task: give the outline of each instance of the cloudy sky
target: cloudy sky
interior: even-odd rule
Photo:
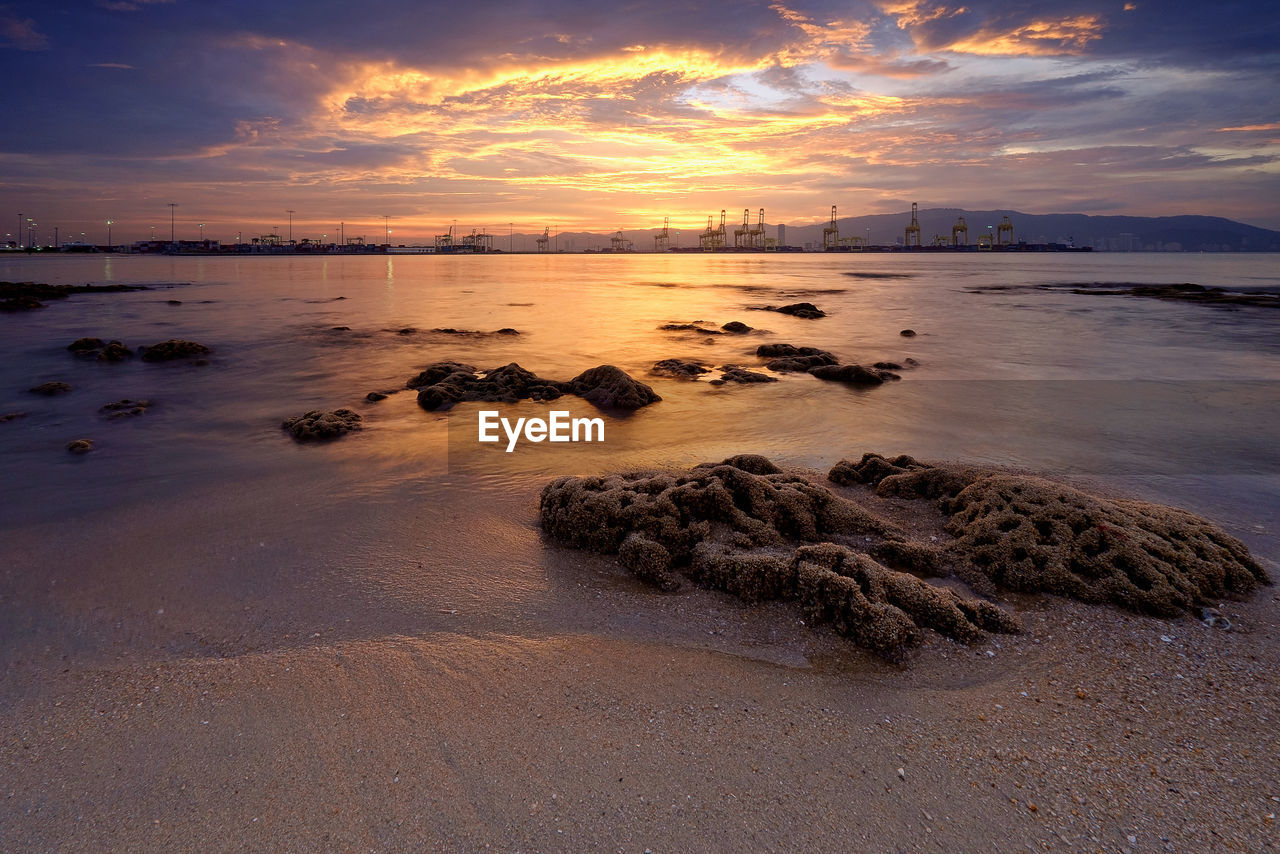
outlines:
[[[0,0],[0,196],[0,233],[15,230],[17,212],[63,228],[63,239],[115,219],[117,241],[168,233],[169,202],[176,202],[179,230],[224,239],[283,228],[292,208],[295,237],[390,220],[398,238],[427,237],[448,227],[525,231],[654,227],[700,228],[711,212],[766,208],[769,223],[825,220],[833,203],[846,215],[901,211],[917,200],[923,207],[1007,208],[1036,213],[1213,214],[1280,229],[1280,14],[1274,1],[1201,3],[1110,0],[1010,0],[835,2],[744,0],[719,3],[546,0],[475,4],[414,1],[89,0],[66,2]]]

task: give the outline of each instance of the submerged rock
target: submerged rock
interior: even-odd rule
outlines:
[[[27,416],[27,413],[22,411],[16,411],[0,414],[0,423],[5,423],[23,418]]]
[[[187,358],[203,356],[211,352],[211,348],[207,346],[196,342],[178,339],[170,339],[150,346],[140,346],[138,350],[143,361],[152,362],[171,361]]]
[[[66,446],[66,450],[71,453],[79,455],[86,454],[94,449],[93,440],[86,438],[70,441]]]
[[[731,321],[720,326],[722,330],[731,334],[745,334],[753,331],[753,327],[739,321]]]
[[[73,294],[92,293],[110,293],[148,290],[146,286],[112,285],[55,285],[27,282],[0,282],[0,312],[14,312],[38,309],[46,307],[43,301],[62,300]]]
[[[776,377],[761,373],[752,371],[737,365],[725,365],[721,367],[721,376],[715,380],[711,380],[709,384],[720,385],[728,383],[748,384],[771,383],[779,381]]]
[[[98,361],[118,362],[133,356],[134,352],[119,341],[111,340],[97,355]]]
[[[9,313],[42,309],[47,307],[44,303],[32,296],[24,294],[19,294],[11,297],[0,298],[0,312]]]
[[[51,381],[30,388],[28,391],[32,393],[48,396],[52,396],[64,393],[70,392],[72,388],[69,384],[59,381]]]
[[[107,344],[102,339],[94,337],[83,337],[77,339],[67,346],[67,349],[77,354],[91,354],[104,348]]]
[[[478,337],[494,335],[510,336],[519,335],[519,331],[513,328],[507,327],[488,333],[476,330],[462,330],[454,328],[436,328],[431,330],[433,333],[453,335]]]
[[[341,408],[330,412],[315,410],[284,420],[281,427],[292,435],[298,441],[327,440],[339,437],[349,432],[362,430],[362,416],[349,409]]]
[[[769,359],[765,364],[766,368],[778,372],[806,372],[815,367],[838,364],[837,356],[827,351],[811,347],[799,347],[786,343],[759,345],[756,352],[757,356]]]
[[[110,419],[139,416],[145,413],[151,404],[149,400],[132,400],[126,398],[100,407],[99,412],[104,414]]]
[[[802,318],[813,319],[825,317],[826,313],[811,303],[804,302],[781,306],[773,310],[785,314]]]
[[[663,331],[690,331],[700,333],[706,335],[719,335],[723,334],[721,331],[707,328],[701,325],[702,321],[697,321],[690,323],[669,323],[661,325],[659,329]]]
[[[827,316],[825,312],[812,303],[801,302],[782,306],[765,306],[751,307],[755,310],[771,311],[789,315],[804,319],[817,319]]]
[[[913,337],[917,334],[914,330],[910,329],[905,329],[900,331],[900,336],[905,337]]]
[[[1236,306],[1241,305],[1280,308],[1280,294],[1273,291],[1251,290],[1234,291],[1218,287],[1208,287],[1191,283],[1148,285],[1132,284],[1073,288],[1071,293],[1104,296],[1122,295],[1188,302],[1203,304]]]
[[[855,364],[853,365],[822,365],[809,369],[808,373],[822,380],[833,381],[853,385],[867,385],[872,386],[879,385],[888,380],[901,378],[897,375],[887,371],[870,369]]]
[[[681,379],[695,380],[701,375],[710,371],[699,364],[674,358],[669,358],[655,363],[652,370],[655,374]]]
[[[99,338],[93,337],[82,337],[69,344],[67,349],[79,357],[95,357],[101,361],[117,362],[133,356],[133,351],[118,340],[113,340],[106,342]]]
[[[388,395],[381,392],[373,391],[366,394],[365,399],[369,402],[376,402],[387,399]]]

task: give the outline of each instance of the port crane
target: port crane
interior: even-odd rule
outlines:
[[[749,209],[744,209],[744,214],[741,227],[734,230],[734,246],[736,249],[749,248],[751,244],[751,240],[750,213]]]
[[[996,245],[1013,245],[1013,226],[1007,214],[1001,220],[997,226],[996,233]]]
[[[765,214],[764,208],[758,209],[758,215],[756,227],[751,230],[749,238],[750,244],[753,248],[760,249],[766,247],[765,226],[764,220]]]
[[[918,204],[913,201],[912,205],[911,220],[905,230],[905,239],[904,244],[906,248],[921,248],[921,229],[918,218]]]
[[[956,248],[968,245],[968,230],[966,222],[963,216],[959,216],[956,223],[952,228],[952,240],[951,245]]]
[[[549,231],[549,227],[544,228],[544,233],[535,240],[538,252],[543,253],[547,252],[548,250],[550,240]]]
[[[839,234],[837,222],[837,206],[832,204],[831,211],[831,217],[829,225],[824,228],[823,233],[823,251],[834,251],[838,250],[839,244]]]
[[[708,223],[706,231],[699,235],[702,251],[712,251],[725,248],[726,228],[725,223],[726,211],[722,208],[719,228],[713,228],[713,216],[708,216]]]
[[[654,237],[654,252],[665,252],[669,250],[669,217],[664,217],[663,227]]]
[[[633,251],[633,241],[626,239],[621,228],[610,238],[611,244],[611,252],[618,253],[624,253]]]

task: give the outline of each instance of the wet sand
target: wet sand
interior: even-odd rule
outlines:
[[[1280,591],[1267,587],[1249,603],[1228,603],[1230,633],[1187,617],[1169,622],[1048,597],[1012,601],[1027,631],[966,647],[927,632],[922,648],[897,665],[869,655],[778,604],[751,607],[712,591],[654,594],[612,560],[554,547],[538,538],[533,495],[501,502],[517,519],[508,533],[476,531],[457,544],[481,578],[503,554],[512,585],[525,579],[528,597],[508,610],[447,588],[408,603],[333,571],[360,550],[331,537],[332,567],[294,562],[280,543],[258,544],[251,505],[197,517],[188,506],[102,514],[61,539],[37,525],[6,539],[23,566],[44,560],[40,577],[5,570],[6,659],[0,695],[5,735],[0,751],[0,846],[7,850],[174,850],[202,844],[228,850],[939,850],[1258,850],[1275,841],[1280,792],[1280,696],[1273,669],[1280,656]],[[323,540],[323,513],[355,513],[350,503],[301,502],[314,527],[291,536]],[[443,568],[385,555],[383,564],[349,572],[429,575]],[[114,546],[154,525],[177,536]]]

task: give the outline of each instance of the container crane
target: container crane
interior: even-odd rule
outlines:
[[[669,250],[669,217],[664,217],[663,227],[654,237],[654,252],[665,252]]]
[[[1001,220],[997,226],[996,233],[996,245],[1013,245],[1013,226],[1007,214]]]
[[[750,213],[749,209],[744,209],[743,221],[741,227],[734,230],[734,245],[735,249],[749,248],[751,244]]]
[[[764,219],[765,213],[764,208],[759,208],[756,227],[750,231],[750,243],[753,248],[761,249],[766,246],[765,227]]]
[[[548,250],[550,240],[549,231],[549,227],[545,227],[543,235],[536,238],[537,251],[541,253],[547,252]]]
[[[957,248],[968,245],[968,230],[966,222],[963,216],[960,216],[952,229],[952,246]]]
[[[918,204],[913,202],[912,207],[911,220],[905,230],[905,242],[904,244],[906,248],[921,248],[921,228],[918,219]]]
[[[823,251],[837,251],[839,246],[839,233],[837,223],[837,206],[832,204],[830,224],[823,231]]]
[[[623,232],[620,228],[610,239],[611,243],[611,252],[618,253],[624,253],[631,252],[633,248],[633,242],[625,238]]]

